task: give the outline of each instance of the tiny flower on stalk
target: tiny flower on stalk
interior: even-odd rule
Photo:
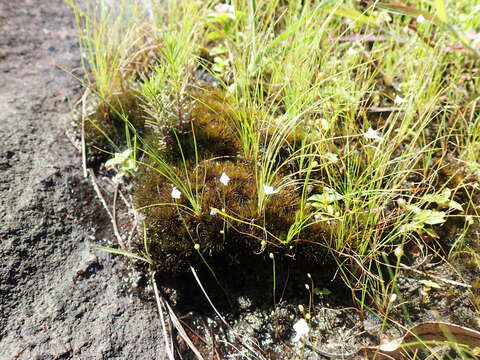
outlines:
[[[228,175],[224,172],[223,172],[219,180],[224,186],[227,186],[230,181],[230,179]]]
[[[406,103],[407,101],[407,100],[398,95],[397,95],[394,100],[394,103],[399,105],[402,104]]]
[[[293,338],[293,342],[297,342],[305,335],[309,332],[309,328],[307,322],[304,320],[306,319],[301,319],[293,325],[293,328],[296,333],[295,337]]]
[[[215,11],[220,12],[218,13],[223,13],[234,12],[234,8],[233,6],[228,4],[222,3],[223,4],[219,4],[214,7]]]
[[[171,197],[174,199],[180,199],[181,197],[181,192],[175,187],[174,186],[171,193]]]
[[[274,189],[272,186],[263,184],[263,187],[265,195],[272,195],[278,193],[279,191],[278,189]]]
[[[364,135],[367,139],[379,141],[382,141],[383,139],[383,138],[377,131],[370,127],[369,127],[367,131]]]
[[[426,22],[426,18],[421,14],[417,17],[417,20],[416,18],[417,23],[424,23]]]
[[[397,296],[394,292],[393,295],[392,293],[389,299],[389,302],[390,304],[395,302],[397,300]]]
[[[231,20],[235,20],[236,18],[235,10],[233,6],[229,4],[223,3],[219,4],[214,7],[214,12],[208,15],[211,17],[216,18],[224,16]]]

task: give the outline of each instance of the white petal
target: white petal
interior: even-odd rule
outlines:
[[[277,189],[275,189],[271,186],[267,185],[263,185],[263,187],[265,195],[270,195],[278,193],[280,191]]]
[[[234,12],[234,8],[233,6],[228,4],[222,3],[223,4],[219,4],[214,7],[215,11],[219,12],[220,13],[230,13]]]
[[[223,172],[219,180],[223,185],[227,186],[230,180],[229,176],[224,172]]]
[[[308,333],[309,332],[309,328],[307,322],[302,318],[293,325],[293,328],[296,333],[295,337],[293,339],[294,342],[298,342],[300,339],[302,337]]]
[[[397,95],[394,100],[394,103],[397,104],[402,104],[407,102],[407,100],[403,98],[398,95]]]
[[[370,127],[364,135],[367,139],[375,140],[380,141],[384,140],[383,139],[383,137],[379,135],[379,133],[375,130]]]
[[[417,23],[424,23],[426,20],[424,16],[420,14],[417,18],[417,20],[416,18]]]
[[[213,208],[211,208],[210,214],[211,216],[215,216],[217,213],[217,209]]]
[[[216,6],[215,5],[214,9],[216,13],[217,14],[213,14],[214,18],[216,15],[225,16],[231,19],[231,20],[235,20],[236,16],[235,15],[235,10],[233,6],[228,4],[220,4]]]
[[[394,293],[390,295],[389,301],[390,303],[394,303],[396,301],[397,297],[398,296]]]
[[[171,197],[174,199],[180,199],[181,195],[181,192],[175,187],[174,186],[171,193]]]
[[[354,56],[358,54],[357,53],[358,51],[352,47],[348,49],[346,53],[346,54],[350,56]]]

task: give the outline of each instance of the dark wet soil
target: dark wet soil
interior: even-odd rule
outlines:
[[[91,249],[89,242],[99,241],[106,223],[90,187],[82,177],[80,156],[64,134],[69,125],[70,112],[81,91],[76,81],[60,68],[79,74],[80,58],[73,15],[63,0],[33,0],[11,1],[1,0],[0,7],[0,260],[0,359],[162,359],[164,355],[160,326],[154,304],[141,302],[138,298],[125,291],[124,266],[120,260]]]

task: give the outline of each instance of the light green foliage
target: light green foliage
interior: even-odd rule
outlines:
[[[311,196],[306,200],[311,202],[313,206],[319,209],[323,209],[327,205],[333,202],[335,202],[343,199],[343,196],[339,194],[334,190],[330,188],[327,187],[322,194],[316,194]]]
[[[441,286],[437,283],[433,281],[429,280],[420,280],[419,283],[428,288],[441,289]]]
[[[412,205],[407,205],[406,209],[414,213],[413,222],[414,226],[424,227],[422,226],[426,224],[431,225],[441,224],[445,222],[445,212],[441,211],[424,209],[421,209],[416,206]]]
[[[437,204],[441,207],[445,207],[453,209],[460,211],[463,211],[463,207],[457,202],[453,200],[451,200],[451,195],[452,193],[450,189],[446,188],[440,193],[427,194],[422,197],[422,200],[429,203],[433,203],[432,202]]]
[[[115,153],[113,158],[106,161],[105,166],[108,169],[118,166],[120,172],[125,172],[133,170],[136,168],[136,165],[134,153],[132,149],[128,149],[120,153]]]

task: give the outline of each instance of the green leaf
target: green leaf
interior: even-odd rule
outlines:
[[[424,224],[433,225],[440,224],[445,222],[445,212],[441,211],[424,209],[425,210],[421,210],[415,214],[413,221],[417,223]]]
[[[209,54],[212,56],[216,56],[221,55],[228,53],[228,50],[226,46],[222,45],[219,45],[214,47],[209,50]]]
[[[206,36],[206,40],[210,41],[223,38],[224,37],[223,34],[219,33],[220,32],[213,31]]]
[[[343,198],[343,196],[334,190],[330,188],[325,188],[324,193],[322,194],[316,194],[311,196],[306,200],[311,202],[318,203],[327,204],[333,202],[344,199]]]
[[[448,207],[454,209],[461,211],[464,211],[463,207],[462,206],[462,205],[457,202],[453,200],[452,200],[448,202]]]
[[[436,0],[435,4],[438,18],[445,23],[447,23],[448,19],[447,13],[445,7],[444,1],[442,0]]]
[[[448,204],[450,200],[451,195],[451,191],[449,188],[445,188],[441,193],[431,194],[427,194],[422,197],[423,200],[429,202],[434,202],[441,206],[448,206]]]
[[[439,289],[442,287],[439,284],[433,281],[429,280],[421,280],[418,282],[428,288],[432,288]]]
[[[416,214],[417,214],[422,211],[420,208],[414,205],[407,204],[405,207],[407,210],[411,211]]]
[[[132,149],[128,149],[120,153],[115,153],[113,158],[106,161],[105,166],[107,169],[112,168],[117,165],[124,171],[129,170],[134,170],[135,168],[135,160],[133,156],[133,151]]]
[[[340,9],[328,8],[325,10],[339,16],[345,17],[360,23],[371,26],[376,26],[374,19],[370,17],[365,15],[354,9]]]
[[[145,258],[137,255],[128,251],[120,249],[118,249],[107,247],[96,245],[90,245],[93,247],[97,249],[115,254],[121,255],[139,260],[151,264],[151,262]]]
[[[325,288],[320,289],[318,288],[314,288],[313,292],[315,295],[322,296],[327,296],[331,294],[331,291],[329,289]]]
[[[422,198],[424,201],[437,203],[438,205],[442,207],[446,207],[454,209],[461,211],[463,211],[463,207],[457,202],[453,200],[450,200],[451,196],[451,191],[449,188],[445,188],[441,193],[424,195]]]
[[[326,152],[322,157],[323,157],[329,161],[334,163],[338,161],[339,158],[338,155],[330,152]]]

